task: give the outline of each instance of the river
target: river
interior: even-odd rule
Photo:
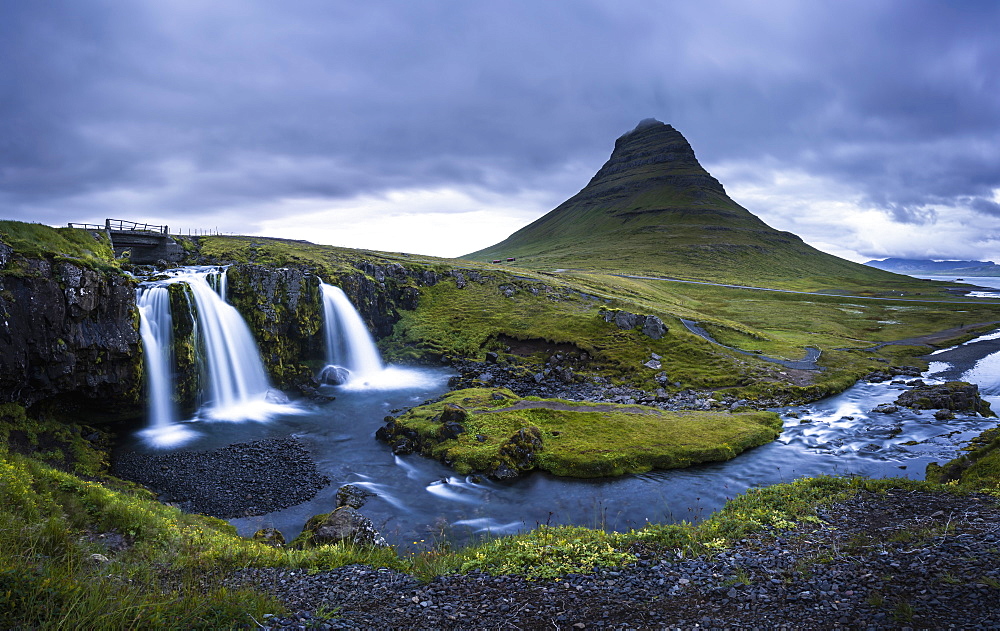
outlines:
[[[333,388],[337,400],[318,405],[302,405],[292,414],[280,414],[265,422],[196,421],[189,424],[198,436],[182,448],[197,451],[269,437],[297,436],[308,446],[320,470],[333,481],[309,502],[269,514],[230,520],[244,536],[264,527],[275,527],[291,539],[310,516],[333,509],[337,487],[348,483],[363,486],[377,495],[363,509],[390,542],[399,545],[428,545],[445,537],[458,544],[483,533],[508,534],[546,524],[573,524],[619,530],[640,527],[646,522],[698,521],[749,488],[821,474],[856,474],[875,477],[901,476],[922,480],[927,463],[952,459],[961,443],[996,424],[995,420],[961,414],[951,421],[936,421],[931,412],[918,413],[904,408],[893,414],[871,413],[878,404],[894,401],[904,386],[861,382],[838,395],[805,406],[782,410],[786,426],[778,440],[747,452],[727,462],[599,480],[573,480],[537,472],[509,484],[458,475],[438,462],[416,455],[394,457],[388,446],[375,440],[373,434],[392,410],[413,406],[446,392],[449,373],[444,369],[394,369],[409,385],[398,389]],[[996,410],[1000,408],[1000,333],[985,336],[937,355],[924,380],[969,379],[979,383]],[[137,438],[121,446],[126,449],[149,449]]]

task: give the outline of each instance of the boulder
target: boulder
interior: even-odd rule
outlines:
[[[416,448],[411,440],[405,437],[400,437],[392,446],[393,455],[406,455],[414,452]]]
[[[944,384],[927,386],[919,386],[903,393],[896,399],[896,404],[914,409],[931,409],[955,411],[965,411],[977,413],[985,417],[993,417],[997,415],[990,409],[990,404],[981,398],[977,385],[966,382],[952,381]]]
[[[343,542],[366,547],[387,547],[388,544],[369,519],[350,506],[341,506],[330,513],[317,515],[309,519],[304,528],[300,541],[310,546],[335,544]]]
[[[540,429],[534,425],[521,429],[514,433],[498,450],[498,460],[490,475],[497,479],[509,479],[517,476],[521,472],[533,469],[536,464],[536,454],[543,449],[542,435]]]
[[[439,434],[440,438],[444,440],[456,439],[460,434],[465,432],[466,430],[464,426],[457,422],[446,422],[440,427]]]
[[[647,315],[643,324],[642,332],[649,337],[655,340],[661,339],[668,329],[664,324],[660,318],[652,315]]]
[[[326,385],[341,385],[347,382],[350,378],[351,374],[349,370],[343,367],[335,365],[328,365],[322,369],[318,377],[319,382]]]
[[[258,530],[252,537],[253,541],[261,542],[275,547],[279,547],[285,545],[285,539],[282,533],[274,528],[269,527]]]
[[[641,322],[640,316],[624,311],[620,311],[614,314],[614,322],[620,329],[627,330],[636,328]]]
[[[445,404],[443,408],[439,419],[441,423],[447,423],[451,422],[458,423],[464,422],[467,418],[468,414],[466,410],[460,406],[453,404]]]

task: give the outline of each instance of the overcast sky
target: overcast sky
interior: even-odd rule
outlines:
[[[731,197],[777,229],[793,231],[818,248],[855,260],[889,257],[1000,259],[1000,2],[851,1],[515,1],[157,0],[0,0],[0,217],[60,225],[117,218],[169,224],[173,230],[204,230],[289,237],[342,246],[456,256],[493,244],[579,191],[609,156],[616,138],[647,116],[672,124],[689,140],[703,165],[724,184]]]

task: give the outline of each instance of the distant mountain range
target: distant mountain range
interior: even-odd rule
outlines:
[[[875,260],[867,261],[865,265],[887,271],[903,274],[937,275],[952,276],[1000,276],[1000,266],[990,261],[960,260],[941,261],[914,259],[889,258],[882,260]]]
[[[700,165],[688,141],[671,126],[653,119],[646,119],[617,139],[611,157],[579,193],[501,242],[463,257],[487,262],[515,257],[536,269],[544,267],[662,275],[677,278],[780,286],[791,279],[815,279],[817,288],[873,285],[900,282],[880,271],[817,250],[792,233],[776,230],[730,198],[721,184]]]

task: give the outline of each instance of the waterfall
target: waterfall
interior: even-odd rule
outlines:
[[[265,420],[278,413],[298,413],[299,409],[289,405],[283,394],[272,390],[252,334],[239,312],[224,300],[226,289],[226,271],[215,267],[190,267],[167,272],[169,277],[143,284],[136,293],[140,315],[140,332],[144,349],[149,401],[148,406],[150,426],[142,434],[158,447],[174,445],[198,434],[179,423],[173,399],[173,326],[168,285],[182,283],[189,287],[197,318],[194,324],[196,351],[204,365],[207,394],[205,403],[195,418],[232,421]]]
[[[252,408],[263,401],[271,388],[253,336],[239,312],[219,295],[226,287],[224,270],[220,273],[214,269],[196,269],[178,274],[169,282],[185,282],[189,287],[197,307],[200,349],[205,359],[209,389],[207,417],[220,420],[239,420],[258,417],[260,413]],[[212,276],[219,291],[214,290],[209,280]]]
[[[152,445],[159,447],[177,446],[198,434],[178,424],[178,417],[172,396],[173,336],[173,322],[170,307],[169,291],[165,285],[147,285],[137,289],[136,298],[140,321],[140,335],[143,345],[148,399],[147,404],[150,426],[141,433]]]
[[[350,380],[364,379],[381,373],[383,368],[380,356],[372,337],[360,315],[344,292],[340,288],[321,282],[324,314],[324,328],[327,353],[326,359],[328,366],[337,366],[345,368],[350,372]]]
[[[147,375],[148,393],[148,411],[151,428],[165,428],[176,422],[177,417],[171,396],[172,336],[172,319],[170,309],[168,289],[164,286],[151,286],[138,289],[136,296],[140,319],[140,334],[144,351],[144,363]]]

